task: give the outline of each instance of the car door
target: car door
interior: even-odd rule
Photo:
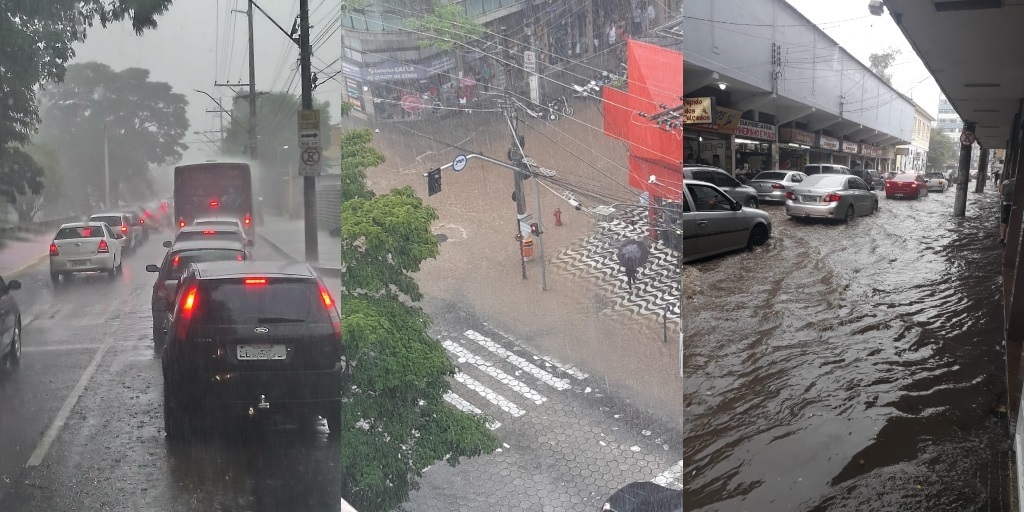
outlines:
[[[740,188],[743,185],[737,180],[724,171],[713,171],[714,181],[711,182],[716,185],[730,197],[736,201],[741,203],[745,203],[747,199],[746,194],[741,193]]]
[[[10,344],[14,325],[14,313],[13,298],[4,279],[0,276],[0,354],[6,354]]]
[[[916,175],[916,180],[918,184],[918,188],[922,191],[922,195],[928,195],[929,190],[928,189],[927,182],[922,175]]]
[[[732,209],[733,201],[722,191],[714,187],[701,184],[691,184],[686,187],[693,201],[693,212],[696,243],[696,256],[705,256],[743,246],[746,242],[746,231],[743,225],[742,214]]]
[[[850,194],[854,205],[856,214],[860,215],[864,215],[871,211],[871,205],[868,199],[869,189],[866,183],[862,178],[855,176],[851,176],[848,181],[848,194]]]
[[[115,262],[115,266],[122,261],[122,254],[123,250],[119,242],[116,238],[116,231],[110,228],[108,225],[104,224],[103,227],[107,240],[109,250],[113,251]]]

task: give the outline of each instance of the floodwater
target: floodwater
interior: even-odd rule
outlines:
[[[773,215],[774,238],[766,247],[698,264],[702,294],[685,304],[687,396],[685,453],[687,510],[840,510],[963,511],[1008,509],[1009,438],[998,408],[1005,400],[1005,358],[1001,328],[1001,253],[998,241],[998,198],[996,193],[969,194],[967,218],[952,218],[953,190],[916,200],[887,200],[880,194],[881,211],[847,225],[787,220],[782,206],[763,206]]]

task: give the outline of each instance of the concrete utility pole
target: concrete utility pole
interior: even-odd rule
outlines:
[[[957,184],[956,193],[954,201],[954,217],[965,217],[966,213],[966,208],[967,192],[970,175],[970,168],[972,157],[972,149],[975,127],[975,123],[965,123],[963,129],[960,142],[960,156],[958,168]],[[965,141],[972,144],[963,144],[965,134],[970,134],[970,140]]]
[[[519,136],[517,128],[517,120],[514,114],[513,104],[510,91],[512,86],[512,80],[511,51],[509,47],[506,27],[501,27],[500,31],[503,43],[504,67],[506,78],[506,86],[504,92],[505,111],[512,134],[512,141],[510,145],[510,154],[513,153],[513,148],[519,147]],[[523,176],[520,170],[513,173],[514,179],[514,198],[517,210],[516,229],[517,234],[516,238],[519,243],[519,248],[523,280],[527,279],[525,256],[523,252],[523,237],[520,226],[526,212],[523,185]]]
[[[249,105],[250,109],[249,128],[249,141],[250,157],[254,164],[257,160],[257,114],[255,78],[255,65],[253,1],[249,0],[247,12],[248,23],[249,65]]]
[[[300,0],[300,9],[299,18],[300,32],[299,36],[301,77],[301,110],[313,110],[313,104],[311,66],[310,31],[309,14],[309,0]],[[318,233],[316,211],[316,176],[303,176],[305,254],[308,263],[318,263]]]
[[[105,208],[109,210],[111,209],[110,200],[110,189],[109,166],[108,143],[108,131],[107,124],[104,122],[104,161],[105,183]]]
[[[981,149],[980,153],[978,173],[978,178],[976,183],[975,192],[980,193],[984,192],[984,190],[987,180],[990,154],[991,150],[987,149]]]

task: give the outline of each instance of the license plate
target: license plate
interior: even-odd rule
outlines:
[[[904,195],[905,194],[896,193],[898,194],[894,194],[894,197],[898,198],[902,198]]]
[[[73,267],[84,267],[88,265],[89,264],[89,260],[71,260],[70,262],[70,266]]]
[[[287,349],[286,345],[237,345],[236,354],[238,360],[282,360],[287,358]]]
[[[818,196],[800,196],[802,202],[818,202],[819,198]]]

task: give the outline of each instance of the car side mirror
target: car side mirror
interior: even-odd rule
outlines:
[[[171,241],[164,241],[161,245],[165,248],[169,248],[173,245]]]
[[[123,234],[117,233],[113,235],[116,240],[120,240],[125,239],[125,236]]]
[[[158,273],[160,272],[160,267],[154,264],[149,264],[145,267],[147,272]]]
[[[741,203],[737,202],[733,202],[732,205],[732,211],[740,211],[743,209],[743,205]]]
[[[13,291],[21,289],[21,282],[17,280],[12,280],[7,282],[7,290],[9,291]]]

